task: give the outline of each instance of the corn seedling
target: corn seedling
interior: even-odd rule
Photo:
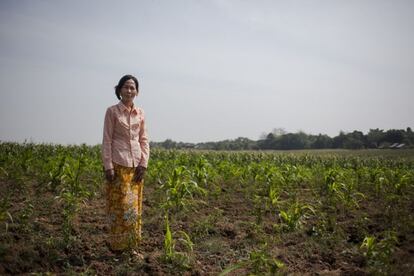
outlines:
[[[170,229],[168,215],[165,215],[165,227],[164,246],[164,257],[166,261],[171,262],[174,256],[175,252],[175,242],[172,237],[172,234]]]
[[[242,268],[246,268],[252,271],[254,275],[275,275],[280,272],[285,267],[284,263],[277,259],[272,257],[269,253],[265,250],[266,244],[261,249],[250,252],[248,259],[231,266],[222,271],[219,275],[223,276],[228,274],[235,270]]]
[[[374,274],[380,274],[384,275],[388,274],[389,264],[390,266],[390,260],[396,244],[398,241],[395,232],[391,231],[387,231],[383,239],[378,241],[377,237],[371,236],[367,236],[363,241],[360,247],[363,252],[363,254],[367,261],[368,265],[371,269]]]
[[[7,196],[0,200],[0,223],[5,222],[5,230],[7,233],[8,229],[8,224],[7,220],[8,220],[13,223],[13,219],[9,211],[8,210],[10,207],[9,196]]]
[[[292,231],[296,229],[300,226],[302,222],[302,218],[311,213],[315,215],[315,212],[312,206],[308,205],[302,205],[298,202],[296,202],[288,208],[286,211],[282,210],[280,211],[279,216],[281,220],[283,228],[284,229],[288,231]]]
[[[183,231],[179,231],[178,233],[172,233],[169,222],[168,215],[167,213],[165,216],[165,225],[164,248],[164,253],[163,258],[166,262],[175,264],[183,268],[189,268],[191,261],[191,257],[193,250],[194,244],[187,233]],[[186,249],[186,252],[177,252],[175,248],[178,240],[179,245],[183,245]],[[179,237],[176,241],[172,235],[177,234]]]
[[[68,248],[74,239],[72,235],[74,224],[73,226],[73,221],[79,209],[80,203],[84,201],[90,194],[85,185],[81,184],[80,177],[84,164],[83,154],[81,154],[77,160],[67,159],[63,167],[63,174],[62,178],[64,185],[58,197],[60,199],[63,201],[63,208],[62,212],[63,218],[63,225],[62,225],[64,241]]]
[[[166,201],[161,206],[167,210],[168,210],[172,207],[177,210],[185,209],[191,205],[195,195],[206,195],[206,190],[200,187],[194,180],[190,179],[190,174],[187,168],[183,166],[179,167],[175,168],[172,174],[164,184],[160,188],[165,191],[167,196]]]

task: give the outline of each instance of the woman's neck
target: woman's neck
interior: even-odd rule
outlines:
[[[134,105],[135,104],[131,101],[125,101],[127,102],[122,101],[123,104],[129,109],[131,109]]]

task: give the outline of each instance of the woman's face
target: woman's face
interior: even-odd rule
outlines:
[[[132,79],[128,79],[121,88],[120,94],[123,102],[132,102],[136,96],[137,96],[138,92],[136,88],[135,83]]]

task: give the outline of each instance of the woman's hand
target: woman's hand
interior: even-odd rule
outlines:
[[[143,180],[146,170],[146,168],[142,166],[137,166],[139,167],[136,167],[135,171],[132,182],[141,182]]]
[[[115,173],[114,169],[109,169],[105,171],[105,178],[109,181],[111,182],[115,180]]]

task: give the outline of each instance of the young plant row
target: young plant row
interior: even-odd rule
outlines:
[[[411,212],[402,212],[413,199],[414,191],[414,161],[404,159],[373,156],[353,156],[335,153],[313,154],[306,153],[290,154],[259,152],[218,152],[196,151],[152,150],[145,185],[153,186],[158,199],[157,206],[160,216],[164,218],[164,262],[187,269],[195,262],[193,251],[196,246],[192,232],[176,228],[175,222],[183,214],[202,208],[212,199],[222,199],[228,187],[233,191],[242,191],[246,201],[253,203],[251,212],[255,218],[257,228],[270,221],[275,236],[305,230],[313,237],[326,237],[340,234],[339,224],[344,216],[352,216],[359,210],[375,202],[384,212],[385,225],[381,233],[369,232],[368,227],[364,225],[363,237],[358,238],[358,246],[375,273],[383,271],[384,264],[388,264],[395,246],[398,242],[396,237],[414,227]],[[53,193],[57,202],[62,205],[62,240],[66,249],[76,243],[75,219],[83,203],[94,196],[103,184],[102,166],[99,146],[74,146],[0,143],[0,180],[12,183],[11,188],[0,198],[0,226],[3,233],[7,232],[10,224],[16,223],[17,214],[11,213],[10,195],[16,191],[25,193],[30,186],[36,186],[39,190]],[[236,268],[246,267],[255,273],[269,273],[283,267],[283,263],[273,257],[267,245],[251,251],[245,259],[225,270],[229,272]],[[26,210],[33,209],[28,201]]]

